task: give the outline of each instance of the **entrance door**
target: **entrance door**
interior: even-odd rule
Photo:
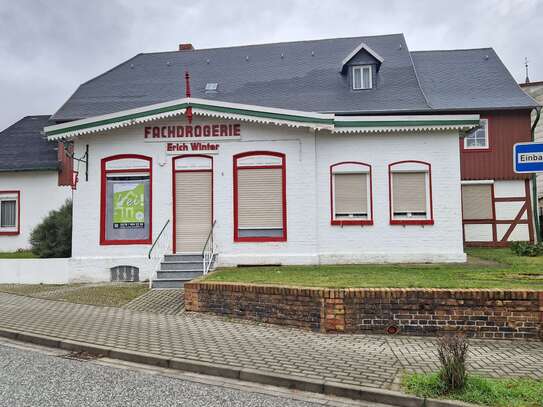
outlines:
[[[174,172],[173,176],[174,192],[174,252],[182,252],[201,253],[203,249],[211,229],[212,219],[212,195],[213,183],[212,160],[210,156],[181,156],[174,158],[173,163]]]

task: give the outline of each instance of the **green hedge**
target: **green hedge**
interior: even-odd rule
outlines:
[[[72,203],[69,199],[60,209],[51,211],[47,216],[31,233],[30,241],[32,248],[32,253],[41,258],[60,258],[71,257],[72,227]]]

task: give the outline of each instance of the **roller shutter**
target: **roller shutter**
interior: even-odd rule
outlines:
[[[367,175],[362,173],[348,173],[343,174],[339,173],[334,175],[334,194],[335,216],[346,216],[352,214],[368,214],[367,183]]]
[[[478,185],[462,185],[462,205],[463,219],[468,220],[478,220],[491,219],[493,218],[492,197],[492,185],[488,184],[484,185],[476,184]]]
[[[176,252],[201,252],[203,248],[210,231],[212,215],[212,171],[198,172],[188,172],[176,172],[176,223],[175,227],[176,239]]]
[[[253,229],[283,229],[283,188],[282,169],[278,168],[248,169],[239,168],[238,171],[238,228]]]
[[[427,200],[426,193],[426,173],[422,172],[397,172],[392,174],[393,194],[393,209],[394,213],[424,213],[427,211],[426,204]]]

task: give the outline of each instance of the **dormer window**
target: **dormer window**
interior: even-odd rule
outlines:
[[[371,89],[373,80],[372,79],[372,68],[369,64],[364,66],[356,66],[352,67],[352,86],[353,90]]]

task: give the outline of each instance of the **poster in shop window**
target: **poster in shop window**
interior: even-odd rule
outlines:
[[[144,194],[145,190],[143,182],[132,182],[128,183],[115,183],[113,186],[113,229],[141,229],[145,227],[145,207]]]

